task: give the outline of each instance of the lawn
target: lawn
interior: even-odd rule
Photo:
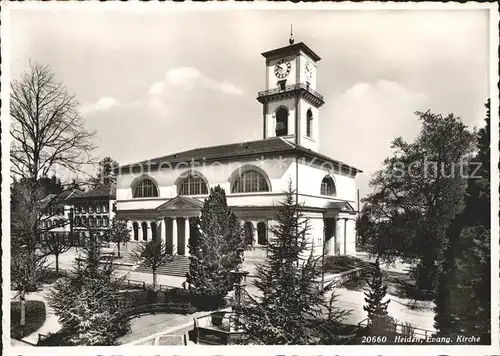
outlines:
[[[11,303],[11,338],[19,340],[28,335],[34,332],[40,328],[45,321],[46,317],[46,310],[44,302],[40,301],[25,301],[26,310],[26,314],[24,330],[21,330],[20,321],[20,301],[15,301]]]
[[[401,298],[419,301],[424,301],[431,300],[433,298],[417,293],[415,285],[415,281],[411,279],[407,273],[383,270],[383,281],[387,286],[387,293],[394,296]],[[364,276],[360,278],[351,280],[342,285],[342,288],[345,288],[349,290],[362,291],[366,291],[370,289],[366,281],[369,276]]]
[[[356,257],[347,255],[340,255],[338,256],[326,256],[324,263],[326,273],[339,273],[347,271],[356,268],[372,268],[373,264]]]

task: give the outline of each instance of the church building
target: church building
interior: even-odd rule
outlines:
[[[166,241],[169,250],[179,255],[188,256],[189,252],[187,247],[191,232],[189,219],[199,215],[204,201],[212,187],[219,185],[226,191],[228,204],[237,217],[254,231],[253,248],[244,253],[247,258],[265,257],[264,246],[272,236],[270,228],[275,224],[276,205],[283,201],[290,181],[295,192],[295,198],[303,207],[304,216],[310,221],[310,243],[316,255],[332,255],[355,254],[355,220],[358,212],[354,210],[356,197],[355,176],[361,171],[349,165],[319,153],[320,138],[327,139],[329,135],[319,131],[320,110],[324,102],[323,96],[316,91],[318,62],[321,58],[304,43],[295,43],[292,36],[287,46],[261,53],[265,60],[265,90],[258,92],[257,100],[262,106],[262,139],[258,140],[189,150],[119,167],[117,176],[116,203],[117,209],[116,216],[127,221],[132,233],[129,249],[139,242],[160,239]]]

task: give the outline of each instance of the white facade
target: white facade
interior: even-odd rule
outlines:
[[[310,241],[316,255],[325,254],[355,254],[355,177],[359,170],[319,154],[319,112],[324,98],[315,91],[318,56],[303,44],[299,43],[264,53],[266,60],[266,89],[258,94],[258,100],[263,106],[263,140],[191,150],[136,164],[120,167],[117,177],[116,197],[118,217],[127,220],[132,231],[131,244],[161,238],[175,252],[182,255],[188,255],[187,244],[190,235],[189,218],[200,215],[200,208],[210,189],[219,185],[226,191],[228,204],[241,221],[254,229],[254,250],[246,253],[247,257],[260,255],[259,247],[272,237],[271,227],[276,223],[276,205],[282,200],[290,182],[310,226]]]

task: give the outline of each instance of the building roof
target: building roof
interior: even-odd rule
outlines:
[[[302,42],[294,44],[264,52],[262,54],[266,59],[271,58],[277,56],[291,54],[296,54],[302,50],[306,54],[311,57],[312,60],[316,62],[321,60],[321,57],[320,57],[306,45]]]
[[[116,187],[113,183],[108,185],[104,185],[90,190],[81,194],[81,195],[77,197],[83,199],[88,198],[96,198],[100,197],[109,198],[115,198],[116,196]]]
[[[330,209],[342,211],[354,212],[355,210],[349,203],[349,202],[342,201],[338,201],[336,202],[331,202],[326,205],[325,208]]]
[[[214,146],[199,148],[167,155],[136,163],[118,167],[117,170],[124,170],[148,166],[152,167],[169,164],[175,164],[180,162],[203,161],[211,161],[219,159],[227,159],[236,158],[244,156],[257,156],[273,154],[298,154],[302,156],[307,156],[319,159],[319,160],[331,162],[338,167],[350,170],[355,174],[363,171],[301,146],[289,142],[279,137],[274,137],[267,139]]]
[[[156,208],[156,210],[160,211],[165,210],[192,209],[201,209],[203,206],[203,201],[195,198],[183,196],[178,196],[171,199]]]

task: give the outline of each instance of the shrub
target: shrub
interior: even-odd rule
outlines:
[[[10,332],[11,338],[19,340],[24,337],[36,331],[42,326],[46,319],[46,310],[44,302],[40,301],[26,301],[25,304],[26,308],[25,321],[25,325],[22,331],[20,324],[21,304],[18,300],[14,302],[11,302],[11,328]]]

